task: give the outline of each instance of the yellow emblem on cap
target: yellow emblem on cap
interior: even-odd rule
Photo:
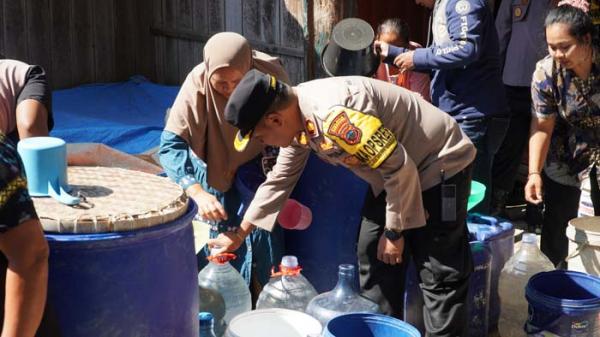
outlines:
[[[253,131],[251,131],[247,134],[244,136],[242,136],[240,131],[239,130],[236,134],[234,141],[234,146],[235,150],[239,152],[243,152],[249,144],[251,137]]]
[[[270,87],[273,89],[277,88],[276,87],[276,78],[274,76],[270,75]]]
[[[326,136],[334,141],[345,151],[372,168],[377,168],[390,156],[397,146],[397,142],[395,136],[392,131],[384,127],[382,122],[375,116],[364,113],[342,106],[336,106],[330,109],[327,119],[323,124],[323,129]]]

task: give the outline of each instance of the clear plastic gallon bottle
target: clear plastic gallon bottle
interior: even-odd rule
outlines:
[[[198,277],[200,286],[216,290],[224,298],[226,312],[224,318],[226,324],[229,324],[232,318],[241,313],[251,310],[251,296],[247,285],[241,275],[230,265],[229,261],[235,258],[235,255],[230,253],[223,253],[208,257],[210,263],[200,271]]]
[[[500,307],[501,311],[498,326],[499,333],[503,337],[521,337],[525,336],[524,327],[528,317],[528,303],[525,297],[525,288],[530,277],[540,272],[553,270],[554,266],[550,260],[541,252],[537,245],[537,238],[535,234],[529,233],[523,234],[521,247],[506,263],[501,273],[499,281],[499,287]]]
[[[284,256],[281,261],[280,272],[274,274],[270,281],[263,289],[258,298],[256,307],[257,309],[280,308],[295,310],[304,312],[308,304],[317,294],[317,292],[307,279],[300,273],[301,269],[295,256]]]
[[[207,312],[200,312],[198,315],[200,331],[199,329],[199,337],[216,337],[216,335],[214,331],[214,321],[213,316],[211,313]]]
[[[333,290],[319,295],[312,299],[307,307],[306,312],[320,321],[323,326],[326,326],[327,322],[333,318],[342,314],[347,313],[363,312],[376,313],[380,311],[377,304],[361,296],[357,290],[355,279],[355,267],[350,264],[343,264],[339,266],[339,275],[338,282]]]

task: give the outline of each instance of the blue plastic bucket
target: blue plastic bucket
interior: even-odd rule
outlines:
[[[526,332],[531,336],[545,336],[549,333],[563,337],[595,337],[600,335],[600,278],[579,272],[562,270],[537,273],[529,281],[526,287],[526,295],[529,305],[529,317],[525,327]]]
[[[50,249],[49,268],[49,297],[57,313],[63,337],[93,336],[98,337],[165,336],[198,337],[198,305],[197,266],[193,238],[192,219],[198,210],[192,200],[185,215],[176,220],[150,228],[126,232],[98,234],[46,234]]]
[[[467,298],[468,322],[468,336],[478,337],[482,336],[486,336],[489,330],[489,305],[490,283],[492,256],[490,250],[484,243],[477,241],[470,242],[474,265],[474,271],[471,275],[469,282],[469,286]],[[404,320],[417,328],[421,333],[425,334],[425,328],[423,318],[423,297],[416,274],[415,264],[411,261],[407,269],[404,297]]]
[[[488,247],[493,257],[491,264],[490,287],[489,324],[489,331],[493,331],[497,330],[498,321],[500,313],[500,301],[498,291],[498,284],[501,271],[508,259],[513,255],[514,247],[514,228],[513,224],[503,219],[472,213],[468,215],[467,223],[471,238],[471,241],[483,241]]]
[[[409,324],[397,319],[387,316],[379,314],[363,313],[353,313],[339,316],[334,318],[328,322],[323,332],[323,337],[420,337],[421,335],[418,330]]]

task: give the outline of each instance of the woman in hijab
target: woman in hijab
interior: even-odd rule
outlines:
[[[161,139],[159,154],[161,163],[168,176],[180,185],[197,204],[199,217],[211,225],[210,236],[215,237],[222,231],[234,236],[242,218],[240,193],[235,183],[239,167],[248,172],[255,168],[268,166],[260,164],[274,161],[277,152],[255,141],[251,142],[247,151],[237,152],[233,146],[237,130],[224,120],[224,110],[229,97],[245,73],[253,68],[272,75],[289,84],[289,79],[279,59],[251,49],[247,40],[239,34],[228,32],[214,34],[207,42],[204,48],[204,60],[189,73],[180,90],[170,111]],[[256,229],[236,252],[237,258],[230,262],[241,274],[253,290],[257,290],[255,281],[264,286],[269,280],[271,268],[279,263],[282,253],[282,243],[281,232],[275,231],[271,233]],[[200,269],[207,264],[208,246],[198,252],[198,263]]]

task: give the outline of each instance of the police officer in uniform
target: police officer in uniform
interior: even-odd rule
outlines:
[[[224,233],[208,243],[228,251],[235,250],[255,226],[269,230],[274,227],[278,213],[299,179],[311,150],[328,163],[345,166],[369,183],[375,195],[386,192],[385,228],[378,242],[376,258],[387,264],[394,265],[401,263],[405,246],[411,253],[418,271],[425,302],[425,324],[429,336],[464,336],[467,324],[466,301],[469,277],[473,267],[466,226],[467,203],[470,187],[470,165],[475,156],[475,148],[453,119],[414,93],[394,85],[364,77],[336,77],[307,82],[291,88],[269,75],[253,70],[246,74],[230,98],[225,113],[226,120],[239,129],[235,144],[237,150],[242,152],[252,137],[266,144],[282,147],[273,170],[258,190],[238,231]]]

